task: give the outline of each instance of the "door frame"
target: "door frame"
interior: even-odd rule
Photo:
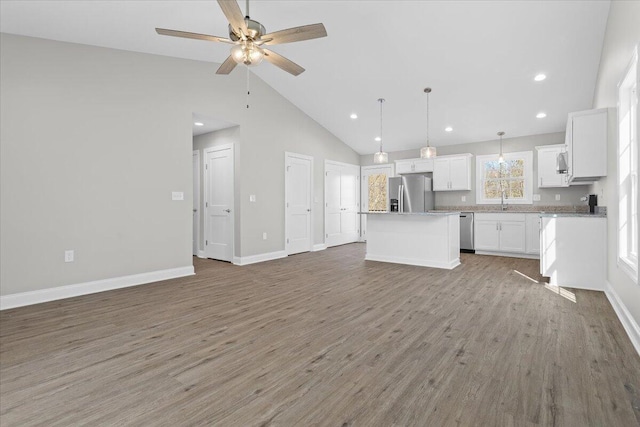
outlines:
[[[195,159],[195,170],[191,173],[198,176],[195,185],[192,189],[192,196],[194,201],[197,202],[197,210],[192,217],[195,217],[194,221],[196,222],[195,227],[196,243],[195,241],[196,251],[195,256],[201,257],[202,253],[200,245],[201,236],[201,213],[202,209],[201,196],[201,182],[202,178],[201,171],[201,165],[200,150],[193,150],[192,155]]]
[[[284,156],[284,166],[283,168],[285,185],[284,190],[284,200],[283,204],[284,208],[284,231],[283,236],[284,250],[287,256],[289,256],[287,249],[288,216],[287,212],[287,196],[289,188],[287,173],[287,161],[289,157],[295,157],[310,161],[310,187],[309,191],[310,197],[310,234],[309,251],[312,252],[314,248],[314,199],[315,201],[314,192],[314,158],[311,156],[285,151]]]
[[[230,215],[231,225],[231,258],[229,262],[233,263],[235,258],[235,218],[237,211],[235,203],[235,150],[234,143],[227,143],[204,148],[202,159],[203,165],[202,169],[203,173],[204,189],[204,196],[202,201],[202,205],[208,202],[209,187],[210,183],[206,173],[207,169],[206,165],[208,154],[214,152],[230,149],[231,157],[231,180],[232,184],[231,197],[232,215]],[[208,221],[204,221],[203,234],[203,239],[205,239],[209,231],[207,225]],[[207,253],[206,248],[203,248],[204,257],[206,258]]]
[[[387,180],[390,178],[395,176],[395,163],[388,163],[384,164],[365,166],[361,166],[360,171],[361,176],[360,180],[360,209],[364,212],[364,201],[365,197],[368,197],[368,188],[365,188],[365,185],[368,181],[367,177],[370,175],[369,171],[379,169],[385,169],[389,171]],[[365,239],[366,229],[366,215],[360,215],[360,232],[359,241],[363,242],[367,240]],[[389,187],[387,184],[387,191],[389,191]],[[389,209],[388,202],[387,203],[387,209]]]

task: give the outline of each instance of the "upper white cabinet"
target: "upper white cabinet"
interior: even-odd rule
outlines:
[[[608,132],[607,128],[608,116],[608,108],[569,113],[566,131],[566,144],[568,153],[569,182],[592,181],[607,175],[607,142]]]
[[[462,155],[443,156],[439,156],[434,160],[433,167],[433,191],[446,191],[471,190],[471,177],[470,164],[471,154],[460,154]]]
[[[537,153],[537,160],[538,182],[537,184],[539,188],[562,187],[569,187],[568,177],[566,173],[561,174],[557,173],[557,166],[558,156],[562,153],[566,153],[566,145],[562,144],[558,144],[556,145],[541,146],[536,147]]]
[[[434,164],[433,159],[425,159],[420,158],[416,159],[397,160],[395,163],[396,167],[396,173],[399,175],[404,174],[433,172],[434,168]]]

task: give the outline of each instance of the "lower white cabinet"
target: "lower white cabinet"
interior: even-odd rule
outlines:
[[[607,253],[606,230],[606,217],[570,216],[555,215],[542,217],[540,268],[540,273],[550,278],[549,284],[554,285],[584,289],[600,290],[604,292],[606,281],[606,263]]]
[[[476,213],[474,218],[475,236],[475,251],[482,251],[501,252],[510,253],[526,253],[526,218],[525,214],[510,213]]]
[[[526,253],[531,254],[540,254],[540,241],[541,219],[540,214],[536,213],[527,213],[526,216]]]

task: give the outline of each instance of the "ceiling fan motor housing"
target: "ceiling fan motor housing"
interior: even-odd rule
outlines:
[[[266,29],[262,24],[247,17],[245,17],[245,23],[249,33],[245,35],[252,40],[257,40],[266,33]],[[229,38],[234,41],[237,41],[241,39],[239,35],[235,33],[233,27],[229,24]]]

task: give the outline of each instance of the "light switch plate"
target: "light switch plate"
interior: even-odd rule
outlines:
[[[256,195],[250,195],[249,199],[251,203],[252,202],[256,202]]]
[[[555,196],[555,200],[558,201],[562,200],[561,199],[561,195],[560,194],[556,194]]]
[[[74,250],[65,250],[64,254],[64,258],[65,262],[74,262]]]
[[[267,240],[267,233],[265,232],[263,232],[263,240]]]
[[[461,200],[462,202],[466,202],[466,196],[461,196]]]
[[[172,200],[176,201],[180,201],[184,200],[184,192],[172,192]]]
[[[541,199],[541,198],[540,194],[533,194],[533,201],[540,201]]]

